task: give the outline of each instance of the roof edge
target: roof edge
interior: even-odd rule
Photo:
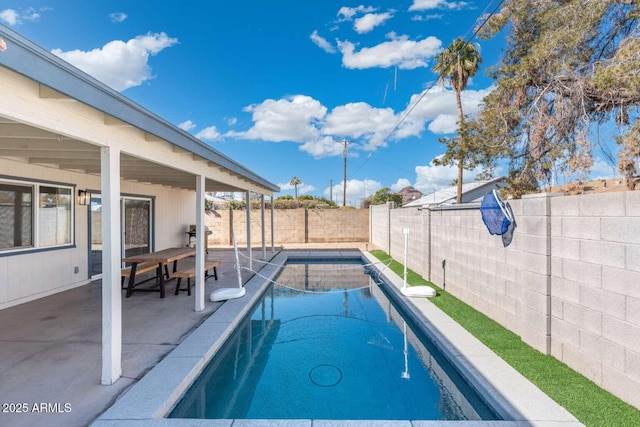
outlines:
[[[7,49],[0,54],[0,65],[7,68],[126,123],[138,128],[161,139],[168,141],[186,150],[217,164],[274,192],[279,192],[280,188],[208,145],[118,92],[46,50],[20,34],[0,24],[0,36],[6,41]]]

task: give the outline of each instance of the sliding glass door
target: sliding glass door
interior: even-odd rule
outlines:
[[[123,217],[121,233],[121,253],[123,257],[151,252],[152,236],[152,199],[148,198],[123,196],[121,200],[121,219]],[[89,232],[90,240],[89,271],[92,278],[99,278],[102,273],[102,204],[100,194],[92,194],[89,213]]]
[[[123,253],[124,257],[132,256],[150,252],[151,248],[151,200],[149,199],[122,197],[123,219],[124,217],[122,241],[124,242]]]

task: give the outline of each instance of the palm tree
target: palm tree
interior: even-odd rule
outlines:
[[[298,195],[297,186],[303,183],[302,182],[297,176],[295,176],[290,180],[289,184],[294,186],[295,190],[295,199],[297,199]]]
[[[464,118],[461,100],[461,93],[466,87],[470,78],[476,74],[479,68],[479,64],[482,60],[477,47],[465,41],[461,38],[457,38],[443,51],[435,57],[437,63],[432,69],[432,71],[439,73],[438,81],[443,85],[447,79],[455,91],[456,97],[459,120],[458,127],[459,131],[458,154],[457,204],[461,203],[463,177],[464,159],[464,154],[461,148],[465,146],[465,137],[463,129],[463,122]]]

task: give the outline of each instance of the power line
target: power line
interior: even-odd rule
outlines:
[[[397,131],[400,126],[413,111],[426,95],[435,85],[441,78],[444,72],[441,72],[436,80],[432,81],[430,85],[423,91],[418,99],[405,111],[396,124],[381,142],[381,145],[387,142],[392,135]],[[496,6],[488,15],[480,25],[475,29],[470,37],[464,43],[461,47],[460,51],[466,47],[473,40],[488,21],[497,11],[501,7],[505,0],[500,0]],[[365,160],[351,175],[353,177],[373,156],[378,151],[376,150],[368,156]],[[491,4],[491,3],[485,8],[485,12]],[[466,34],[468,34],[470,30],[468,30]]]

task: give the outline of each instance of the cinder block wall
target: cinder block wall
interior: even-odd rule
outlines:
[[[395,209],[390,217],[390,248],[388,252],[395,260],[403,260],[405,247],[403,228],[409,231],[407,239],[408,247],[407,254],[407,267],[421,273],[425,279],[428,275],[430,263],[430,251],[428,237],[430,216],[416,209]]]
[[[551,226],[552,281],[551,286],[552,299],[551,314],[552,354],[606,389],[610,390],[628,402],[640,408],[640,191],[619,193],[551,198],[552,217]]]
[[[399,261],[403,256],[403,227],[409,227],[409,267],[513,331],[531,346],[546,354],[551,354],[603,387],[640,409],[640,191],[608,194],[570,196],[536,195],[509,202],[515,214],[517,226],[511,245],[504,247],[500,236],[491,236],[482,222],[478,206],[465,209],[418,210],[412,209],[371,209],[371,225],[376,224],[377,231],[371,233],[373,244],[381,248],[390,241],[388,252]],[[427,258],[418,256],[427,253]]]
[[[302,209],[274,209],[274,245],[292,243],[369,242],[369,211],[365,209],[342,210],[332,209]],[[216,210],[206,216],[206,224],[212,232],[209,238],[209,246],[226,246],[231,244],[231,229],[235,231],[237,243],[241,245],[246,245],[247,235],[247,219],[245,210]],[[252,245],[262,245],[262,214],[260,210],[251,210],[251,233]],[[267,245],[271,244],[271,209],[265,209],[265,241]]]
[[[370,206],[370,241],[376,245],[379,248],[387,253],[391,254],[390,245],[390,213],[393,206],[392,202],[384,205],[375,205]]]
[[[333,209],[329,210],[325,209],[306,209],[306,242],[311,243],[344,242],[369,242],[369,211],[366,209],[359,209],[341,210]]]

